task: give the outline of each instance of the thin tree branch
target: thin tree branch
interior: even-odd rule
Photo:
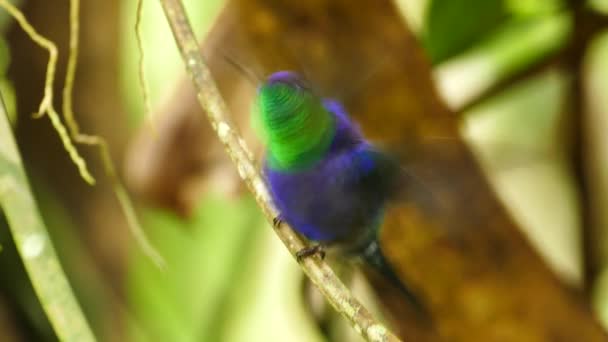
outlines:
[[[180,0],[161,0],[163,8],[186,66],[187,71],[196,89],[199,102],[205,111],[212,126],[237,168],[241,177],[246,183],[269,222],[280,214],[274,206],[265,184],[254,164],[252,155],[226,114],[228,110],[212,78],[209,70],[202,59],[198,45],[182,4]],[[304,259],[301,263],[303,270],[335,309],[351,322],[356,330],[365,338],[370,341],[401,341],[375,319],[365,307],[357,300],[337,277],[329,266],[318,257]],[[274,229],[276,233],[286,246],[292,255],[306,246],[305,242],[285,223]]]

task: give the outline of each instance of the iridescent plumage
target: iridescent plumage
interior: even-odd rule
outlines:
[[[411,300],[415,301],[413,296],[400,282],[386,262],[377,242],[378,232],[387,203],[399,193],[403,179],[401,169],[397,162],[367,141],[356,124],[352,122],[339,102],[321,98],[315,95],[305,81],[293,72],[282,71],[272,74],[259,89],[253,117],[267,148],[264,172],[274,200],[282,219],[307,238],[325,245],[340,244],[349,252],[360,255],[401,287]]]

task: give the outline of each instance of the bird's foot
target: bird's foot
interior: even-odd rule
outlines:
[[[322,261],[325,257],[326,252],[325,254],[324,246],[319,244],[311,246],[307,247],[306,247],[296,252],[296,257],[298,262],[300,262],[305,258],[318,254]]]
[[[273,227],[275,228],[279,228],[283,222],[284,221],[280,214],[279,216],[274,217],[272,221],[273,223]]]

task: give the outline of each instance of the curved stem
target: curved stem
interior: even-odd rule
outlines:
[[[39,212],[28,182],[19,153],[16,146],[3,102],[0,100],[0,207],[7,217],[12,236],[16,246],[37,296],[58,338],[62,341],[95,341],[95,338],[77,301],[59,261]]]

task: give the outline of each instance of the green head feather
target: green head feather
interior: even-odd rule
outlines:
[[[328,150],[335,133],[335,119],[324,107],[320,98],[313,94],[296,74],[288,72],[279,72],[270,76],[269,80],[259,88],[258,95],[253,115],[253,125],[267,146],[269,166],[275,169],[286,170],[298,170],[311,165],[322,158]]]

